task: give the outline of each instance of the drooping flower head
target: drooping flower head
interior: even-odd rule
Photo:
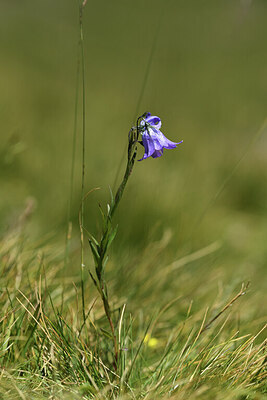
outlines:
[[[137,161],[141,161],[151,156],[155,158],[159,157],[163,155],[163,150],[164,148],[168,149],[172,149],[176,148],[178,144],[182,143],[183,141],[177,143],[173,142],[166,138],[160,130],[161,128],[161,120],[158,116],[153,116],[148,112],[138,119],[140,121],[138,125],[138,131],[141,135],[142,140],[139,142],[144,146],[145,152],[143,158]]]

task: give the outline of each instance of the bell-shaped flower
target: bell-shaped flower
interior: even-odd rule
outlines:
[[[166,138],[160,130],[161,126],[161,122],[160,118],[156,116],[152,116],[151,113],[146,113],[140,122],[138,129],[141,135],[142,139],[140,142],[144,147],[145,151],[143,158],[137,161],[141,161],[151,156],[155,158],[159,157],[163,155],[163,150],[164,148],[168,149],[172,149],[176,148],[178,144],[182,143],[183,141],[177,143],[173,142]]]

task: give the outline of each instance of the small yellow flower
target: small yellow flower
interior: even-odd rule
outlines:
[[[152,338],[150,334],[146,334],[145,338],[144,339],[144,343],[148,345],[148,347],[153,348],[157,347],[159,342],[159,340],[153,337]]]

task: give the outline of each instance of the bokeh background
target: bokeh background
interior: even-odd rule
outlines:
[[[187,1],[178,0],[98,1],[88,0],[84,13],[85,78],[86,88],[86,191],[96,186],[102,188],[87,200],[85,208],[85,224],[88,229],[97,233],[99,214],[97,203],[105,205],[109,196],[109,186],[114,187],[115,177],[121,178],[125,163],[128,132],[133,122],[155,36],[158,31],[153,57],[138,114],[148,111],[162,118],[162,131],[173,141],[184,140],[177,150],[166,151],[163,157],[137,163],[116,217],[119,224],[118,236],[111,254],[118,266],[115,273],[124,283],[121,288],[123,296],[129,294],[130,281],[138,269],[138,260],[155,255],[154,263],[166,264],[212,243],[220,243],[220,250],[194,267],[187,268],[185,283],[197,272],[200,286],[216,270],[213,282],[215,292],[219,281],[233,286],[250,279],[260,299],[265,289],[263,279],[267,262],[267,140],[266,129],[251,146],[266,118],[267,55],[266,49],[267,27],[267,4],[265,0]],[[78,5],[75,0],[2,1],[0,16],[0,119],[1,123],[0,160],[0,215],[2,232],[12,225],[25,206],[26,198],[35,198],[36,208],[28,228],[28,236],[38,238],[51,233],[64,242],[69,195],[79,33]],[[71,211],[74,243],[79,241],[78,212],[81,196],[82,122],[80,81],[77,141],[75,165],[74,197]],[[166,285],[166,297],[172,298],[177,289],[175,275]],[[151,261],[143,275],[139,274],[140,289],[154,267]],[[152,242],[160,243],[156,250],[148,244]],[[159,256],[161,243],[165,253]]]

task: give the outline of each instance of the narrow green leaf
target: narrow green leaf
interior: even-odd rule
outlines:
[[[100,257],[98,253],[97,249],[91,239],[88,239],[89,244],[91,249],[91,253],[92,252],[95,263],[96,268],[99,264],[99,261]]]
[[[5,354],[6,351],[8,347],[10,339],[12,326],[13,326],[14,316],[14,315],[12,312],[8,327],[7,328],[5,337],[3,339],[1,353]]]
[[[89,272],[90,276],[94,284],[99,292],[101,293],[99,286],[96,280],[90,271]]]
[[[99,208],[103,221],[104,224],[106,220],[106,215],[105,214],[100,203],[98,204]]]
[[[103,262],[103,271],[105,268],[108,260],[108,256],[106,256]]]
[[[101,332],[107,337],[110,339],[113,339],[113,337],[110,332],[109,332],[106,330],[102,328],[100,328]]]
[[[97,249],[98,249],[99,245],[99,243],[95,237],[87,231],[88,235],[90,236],[90,240],[93,242]]]
[[[110,195],[111,199],[111,209],[113,206],[114,202],[114,198],[111,187],[109,186]]]
[[[114,239],[116,235],[118,228],[118,224],[112,231],[108,237],[106,248],[105,250],[107,251]]]

